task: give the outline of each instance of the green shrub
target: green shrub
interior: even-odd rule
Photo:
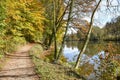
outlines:
[[[41,45],[40,44],[36,44],[36,45],[32,47],[30,51],[29,50],[30,55],[33,55],[37,57],[40,57],[40,53],[44,52],[43,51],[43,49]]]

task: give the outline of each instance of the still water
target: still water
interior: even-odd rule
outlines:
[[[104,51],[107,49],[109,52],[109,53],[114,54],[120,54],[120,42],[89,42],[89,43],[86,50],[84,54],[83,54],[81,59],[82,59],[80,63],[81,67],[82,70],[80,74],[85,75],[86,75],[87,79],[90,80],[97,80],[95,77],[95,73],[93,71],[98,69],[100,62],[99,55],[103,55],[101,56],[105,57]],[[83,46],[84,42],[76,41],[68,41],[67,43],[66,41],[64,48],[63,53],[68,62],[73,63],[76,61],[77,57],[81,50]]]
[[[115,54],[120,54],[120,42],[89,42],[89,43],[85,52],[83,55],[83,57],[89,58],[95,56],[96,55],[105,52],[103,51],[107,49],[108,50],[109,50],[110,53]],[[66,57],[69,62],[76,61],[76,58],[77,56],[80,52],[83,46],[84,42],[82,41],[83,42],[77,41],[69,41],[65,43],[65,46],[63,52],[64,56]]]

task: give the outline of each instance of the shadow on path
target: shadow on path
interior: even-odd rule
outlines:
[[[30,44],[23,46],[19,47],[17,51],[15,53],[11,54],[6,54],[6,58],[8,58],[8,60],[3,68],[0,72],[0,80],[38,80],[41,78],[36,74],[35,70],[34,65],[32,62],[31,58],[28,53],[28,52],[32,47],[34,44]]]

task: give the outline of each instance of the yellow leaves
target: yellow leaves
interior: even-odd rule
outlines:
[[[14,9],[15,7],[15,2],[11,0],[7,0],[9,1],[6,1],[6,7],[9,9],[7,10],[11,9]]]
[[[43,15],[44,11],[44,9],[41,5],[40,1],[36,0],[7,0],[6,3],[6,13],[7,19],[6,17],[5,21],[7,24],[10,30],[8,31],[6,31],[9,35],[16,36],[14,35],[28,37],[28,35],[32,37],[31,38],[32,40],[39,39],[42,37],[44,25],[43,25],[45,18]]]
[[[26,0],[18,0],[22,3],[26,3]]]
[[[11,30],[12,34],[16,34],[17,30],[13,29]]]
[[[18,15],[13,15],[13,19],[18,20],[20,20],[22,18]]]
[[[19,0],[20,3],[29,3],[33,2],[33,0]]]
[[[18,10],[15,11],[16,14],[20,14],[21,12]]]
[[[26,2],[31,3],[34,1],[38,1],[36,0],[26,0]]]
[[[26,21],[26,18],[22,17],[24,18],[21,18],[21,21],[24,22]]]

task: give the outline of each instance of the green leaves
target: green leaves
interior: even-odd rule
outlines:
[[[5,20],[6,17],[5,12],[5,6],[3,2],[1,0],[0,5],[0,33],[6,25]]]

